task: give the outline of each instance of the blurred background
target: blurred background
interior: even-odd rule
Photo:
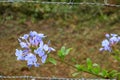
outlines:
[[[25,61],[18,61],[16,60],[15,51],[16,48],[21,49],[18,42],[18,38],[24,34],[28,33],[31,31],[37,31],[38,33],[42,33],[46,35],[47,36],[46,41],[51,40],[51,46],[52,46],[57,50],[49,55],[53,56],[57,56],[57,52],[63,45],[67,48],[73,48],[69,55],[65,57],[65,61],[67,61],[71,64],[73,65],[77,63],[80,64],[85,64],[85,62],[87,58],[91,58],[94,63],[98,63],[102,68],[109,70],[113,69],[118,70],[119,70],[118,66],[119,66],[118,62],[116,62],[114,58],[107,52],[102,52],[104,53],[99,52],[99,48],[101,47],[101,41],[105,38],[105,34],[108,33],[113,33],[120,34],[120,6],[112,6],[113,5],[111,4],[120,5],[120,0],[107,0],[109,5],[110,4],[112,5],[110,6],[100,5],[97,4],[96,3],[105,4],[105,0],[37,0],[40,2],[20,2],[17,0],[0,0],[0,54],[0,75],[4,75],[21,76],[26,75],[30,76],[49,77],[60,77],[69,78],[73,77],[72,72],[73,74],[75,69],[63,63],[58,62],[56,66],[50,63],[45,64],[37,68],[33,67],[29,70],[28,68]],[[78,78],[84,77],[89,78],[96,78],[96,76],[88,74],[88,73],[81,72],[80,75],[76,76]],[[55,4],[42,3],[40,3],[44,1],[51,2],[59,2]],[[68,3],[73,2],[73,4],[67,4],[59,3],[60,2],[64,2]],[[83,4],[74,4],[75,3],[85,3]],[[3,1],[11,1],[9,2],[1,2]],[[88,4],[89,3],[95,3],[95,4]],[[28,0],[31,1],[36,1],[34,0]],[[20,1],[24,1],[26,0],[22,0]]]

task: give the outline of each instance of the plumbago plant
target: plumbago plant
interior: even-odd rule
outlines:
[[[71,63],[70,62],[66,62],[65,58],[69,53],[72,49],[73,48],[69,48],[67,49],[63,46],[59,51],[58,49],[57,56],[59,57],[55,58],[52,58],[48,56],[50,52],[53,51],[55,51],[55,49],[49,46],[50,42],[49,40],[47,44],[45,44],[43,40],[46,36],[44,34],[38,33],[35,31],[30,31],[30,33],[29,34],[25,34],[21,37],[18,40],[20,45],[22,49],[23,50],[16,49],[15,55],[17,56],[17,60],[23,60],[27,62],[27,65],[30,69],[33,66],[38,67],[43,64],[46,63],[46,60],[54,64],[55,65],[57,65],[57,61],[59,61],[66,64],[67,65],[72,67],[76,69],[78,71],[75,71],[72,75],[74,78],[75,76],[80,74],[80,72],[84,72],[97,76],[99,78],[111,79],[115,78],[118,79],[120,75],[120,72],[116,70],[110,70],[102,69],[97,63],[93,63],[91,59],[87,57],[86,64],[82,65],[84,64],[77,64],[71,65]],[[106,34],[106,40],[105,38],[102,42],[102,48],[100,48],[100,51],[106,51],[110,52],[113,57],[114,55],[114,58],[118,61],[120,61],[120,50],[116,48],[118,48],[118,46],[116,45],[120,43],[120,36],[119,36],[116,34]],[[48,57],[48,60],[47,58]]]
[[[47,59],[47,55],[52,51],[55,51],[55,49],[51,47],[49,47],[50,41],[46,44],[44,44],[43,39],[43,38],[47,37],[43,35],[45,34],[41,34],[34,31],[32,31],[28,34],[26,34],[19,38],[18,40],[20,44],[21,48],[23,48],[23,50],[20,50],[16,49],[16,51],[15,55],[17,56],[17,60],[23,60],[27,61],[27,64],[29,68],[33,66],[34,64],[35,67],[39,67],[40,63],[43,63],[41,64],[45,63],[46,59]],[[37,57],[37,56],[38,54],[38,56],[40,59],[39,61]]]

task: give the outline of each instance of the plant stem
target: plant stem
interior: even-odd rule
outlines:
[[[77,68],[73,65],[69,64],[69,62],[64,61],[54,57],[54,59],[55,59],[60,62],[72,67],[73,69],[74,67],[77,71]],[[97,76],[97,77],[106,78],[106,77],[92,73],[88,71],[83,71],[83,72],[91,74]]]

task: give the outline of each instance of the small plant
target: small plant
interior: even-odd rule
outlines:
[[[63,47],[60,47],[62,48],[58,51],[58,55],[63,61],[65,57],[66,56],[69,54],[70,50],[72,50],[72,48],[66,49],[64,45]]]
[[[27,61],[28,68],[29,67],[33,66],[37,67],[42,64],[45,63],[46,59],[47,59],[47,55],[52,51],[55,51],[55,49],[51,47],[49,47],[50,42],[49,41],[46,45],[43,41],[43,38],[45,38],[44,34],[38,33],[34,31],[32,31],[28,34],[26,34],[19,38],[18,40],[20,44],[20,45],[23,50],[20,50],[16,49],[16,51],[15,55],[17,56],[17,60],[23,60]],[[94,64],[90,58],[87,58],[86,60],[86,64],[82,65],[84,64],[75,64],[73,65],[66,61],[65,58],[69,53],[72,49],[73,48],[68,48],[68,49],[64,46],[59,50],[58,51],[57,58],[53,57],[49,57],[48,60],[50,62],[54,64],[55,65],[57,65],[57,61],[59,61],[66,64],[67,65],[72,67],[76,69],[77,71],[72,74],[73,77],[77,75],[79,75],[80,72],[84,72],[97,76],[98,78],[102,78],[109,79],[118,78],[120,74],[117,70],[110,70],[102,69],[99,64],[95,63]],[[102,48],[100,48],[100,51],[107,51],[112,52],[116,55],[114,55],[116,60],[120,61],[120,51],[115,48],[117,47],[115,47],[120,41],[120,36],[119,36],[116,34],[106,34],[106,39],[102,41]],[[38,61],[39,59],[40,61],[40,62]]]

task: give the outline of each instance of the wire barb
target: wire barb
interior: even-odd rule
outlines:
[[[70,10],[72,8],[74,1],[75,0],[71,0],[69,1],[70,5]]]

